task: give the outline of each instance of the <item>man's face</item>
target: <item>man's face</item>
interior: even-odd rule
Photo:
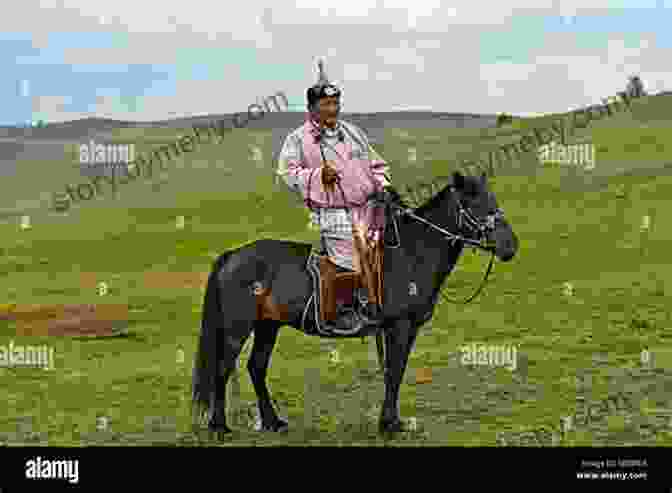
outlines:
[[[324,97],[317,102],[316,107],[320,122],[325,126],[333,128],[337,122],[340,109],[340,102],[338,97]]]

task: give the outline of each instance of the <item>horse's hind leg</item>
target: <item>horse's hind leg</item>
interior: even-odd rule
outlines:
[[[215,384],[213,413],[208,424],[210,429],[221,434],[230,433],[231,431],[226,422],[226,390],[229,379],[236,369],[236,361],[240,354],[244,345],[252,330],[252,323],[246,324],[239,323],[236,329],[230,328],[220,330],[218,345],[219,378]]]
[[[276,343],[277,337],[281,324],[276,321],[256,321],[254,329],[254,342],[247,366],[258,400],[259,411],[263,429],[273,431],[285,431],[288,426],[286,422],[278,417],[272,403],[268,389],[266,385],[266,378],[272,352]]]

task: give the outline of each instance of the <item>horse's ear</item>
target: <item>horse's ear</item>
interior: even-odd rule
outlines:
[[[454,187],[457,189],[463,189],[464,187],[465,182],[465,178],[459,171],[455,171],[452,176],[453,182]]]

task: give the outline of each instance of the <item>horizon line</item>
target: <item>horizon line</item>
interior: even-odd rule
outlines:
[[[153,120],[130,120],[118,119],[102,116],[91,116],[68,120],[44,122],[45,121],[40,119],[33,121],[34,126],[29,126],[28,123],[10,123],[0,124],[0,128],[40,128],[35,125],[41,121],[48,125],[57,125],[77,123],[92,121],[106,121],[111,123],[142,124],[152,124],[170,122],[193,119],[215,119],[223,117],[232,117],[239,112],[231,113],[212,113],[200,115],[189,115]],[[415,109],[407,109],[403,110],[378,111],[370,112],[362,111],[342,112],[341,116],[352,115],[374,115],[397,114],[410,113],[434,115],[442,115],[454,117],[495,117],[498,113],[476,113],[456,112]],[[295,111],[287,110],[285,111],[272,111],[267,113],[302,114],[308,113],[305,111]]]
[[[158,124],[193,119],[220,119],[224,117],[232,117],[241,112],[232,112],[230,113],[212,113],[196,115],[186,115],[154,120],[130,120],[118,119],[102,116],[90,116],[69,120],[46,122],[40,119],[32,121],[32,126],[26,122],[6,123],[0,124],[1,129],[30,129],[45,128],[35,126],[40,122],[44,122],[46,126],[72,124],[93,121],[105,121],[117,124],[144,125]],[[452,117],[474,117],[478,118],[489,117],[496,117],[500,114],[506,114],[514,118],[534,118],[560,114],[571,113],[572,109],[565,112],[541,112],[523,116],[505,112],[480,113],[456,112],[410,108],[412,109],[381,111],[350,111],[342,112],[341,115],[377,115],[413,113],[418,114],[447,116]],[[275,113],[304,114],[308,112],[304,110],[268,111],[269,114]],[[664,96],[672,96],[672,91],[666,90],[651,94],[646,94],[647,97]],[[290,108],[299,106],[296,104],[286,106]]]

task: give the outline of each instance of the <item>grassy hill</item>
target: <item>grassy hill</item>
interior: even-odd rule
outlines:
[[[419,431],[395,439],[399,445],[551,445],[553,432],[562,437],[557,445],[671,445],[670,410],[672,363],[670,229],[664,226],[672,185],[664,164],[670,162],[670,96],[654,96],[633,102],[633,112],[597,122],[580,136],[591,136],[598,149],[595,172],[540,166],[534,154],[499,170],[491,185],[522,242],[518,258],[509,264],[497,264],[484,293],[469,306],[443,304],[420,333],[401,392],[401,415],[418,419]],[[108,303],[128,305],[130,314],[129,336],[96,340],[17,337],[15,322],[0,319],[0,344],[47,344],[55,349],[55,371],[0,367],[0,397],[7,405],[0,415],[0,442],[81,445],[87,442],[196,444],[208,438],[191,432],[189,413],[190,374],[199,330],[204,276],[215,258],[226,250],[261,237],[316,241],[317,233],[306,228],[307,212],[280,186],[273,183],[272,130],[240,130],[230,134],[224,143],[202,146],[151,179],[119,186],[116,197],[105,184],[103,196],[74,208],[65,216],[48,212],[52,192],[84,181],[67,145],[62,161],[23,163],[18,174],[3,184],[2,202],[7,218],[0,226],[0,291],[6,304]],[[247,413],[256,398],[245,370],[239,379],[238,431],[227,444],[383,444],[375,432],[375,421],[360,423],[361,415],[376,417],[383,395],[370,341],[328,341],[305,336],[289,327],[283,329],[270,367],[269,386],[282,414],[289,417],[291,430],[287,436],[262,435],[248,428]],[[401,186],[445,175],[457,168],[456,159],[476,156],[512,139],[511,129],[387,129],[378,150],[391,162],[393,181]],[[459,347],[473,342],[517,347],[517,369],[466,367],[459,363]],[[468,253],[446,284],[447,295],[463,298],[476,288],[488,258]],[[118,142],[134,141],[139,153],[171,141],[190,130],[125,128],[114,131]],[[31,214],[33,228],[23,232],[8,211]],[[548,117],[516,121],[521,129],[548,124]],[[430,367],[432,383],[417,384],[416,370]],[[562,436],[560,424],[565,416],[574,416],[574,427]],[[260,146],[266,158],[259,163],[253,160],[249,147]],[[650,369],[640,363],[643,348],[653,355]],[[95,288],[100,281],[108,284],[109,292],[101,297]],[[408,147],[417,148],[418,161],[408,162]],[[644,215],[650,216],[650,229],[642,232],[640,225]],[[100,417],[107,417],[107,430],[95,430]],[[239,362],[244,370],[250,347],[248,343]],[[176,229],[176,216],[185,216],[185,229]],[[572,296],[562,294],[565,282],[574,286]],[[331,350],[339,351],[339,362],[330,361]]]

